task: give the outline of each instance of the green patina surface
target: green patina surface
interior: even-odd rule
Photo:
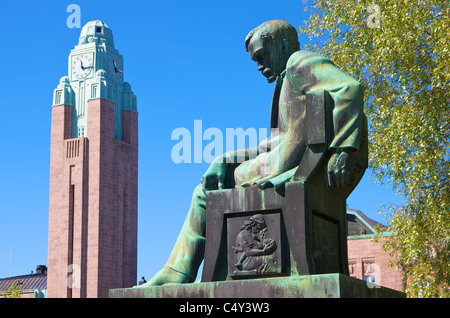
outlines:
[[[340,274],[324,274],[322,275],[311,275],[232,281],[209,282],[190,284],[169,284],[161,286],[138,287],[125,289],[116,289],[110,290],[110,298],[404,298],[405,294],[401,292],[371,284],[368,284],[364,281]]]
[[[111,100],[114,104],[115,138],[122,141],[122,110],[129,110],[137,112],[137,101],[130,84],[124,81],[123,57],[115,47],[112,31],[104,22],[97,20],[89,22],[82,28],[78,45],[70,52],[68,75],[61,78],[60,83],[54,91],[53,106],[72,105],[72,138],[83,137],[88,137],[87,125],[88,107],[88,101],[99,98]]]

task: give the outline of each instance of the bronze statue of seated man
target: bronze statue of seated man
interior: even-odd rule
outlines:
[[[202,183],[195,188],[190,208],[181,231],[166,265],[151,279],[141,287],[174,283],[189,283],[194,281],[205,253],[206,213],[206,191],[242,187],[257,186],[261,188],[276,187],[290,180],[299,164],[305,151],[307,142],[304,129],[308,124],[305,117],[305,97],[307,93],[318,90],[326,90],[334,101],[332,116],[332,141],[328,148],[333,153],[327,165],[326,177],[330,187],[349,187],[349,174],[352,168],[354,153],[360,149],[360,137],[364,123],[363,104],[363,90],[359,82],[340,70],[328,59],[311,52],[301,50],[296,29],[286,21],[274,20],[262,24],[250,32],[245,39],[245,46],[250,56],[269,83],[277,81],[272,103],[270,126],[278,131],[257,147],[249,149],[243,149],[227,153],[216,158],[202,178]],[[237,261],[237,267],[242,266],[245,254],[241,262]]]

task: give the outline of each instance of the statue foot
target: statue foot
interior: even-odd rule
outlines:
[[[147,282],[141,285],[135,287],[141,287],[158,286],[168,284],[190,283],[191,279],[186,275],[175,270],[170,267],[166,266],[164,266],[158,273]]]

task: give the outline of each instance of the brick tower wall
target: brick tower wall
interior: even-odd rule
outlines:
[[[136,284],[137,274],[137,160],[138,151],[137,122],[137,113],[130,111],[123,111],[123,141],[114,139],[114,103],[105,99],[95,99],[88,102],[88,120],[86,128],[87,137],[70,139],[71,106],[53,106],[52,117],[50,195],[48,297],[108,297],[108,289],[130,287]]]

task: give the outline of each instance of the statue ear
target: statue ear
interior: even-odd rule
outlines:
[[[282,48],[284,54],[288,49],[289,41],[288,43],[287,39],[283,39],[282,44],[283,45]]]

